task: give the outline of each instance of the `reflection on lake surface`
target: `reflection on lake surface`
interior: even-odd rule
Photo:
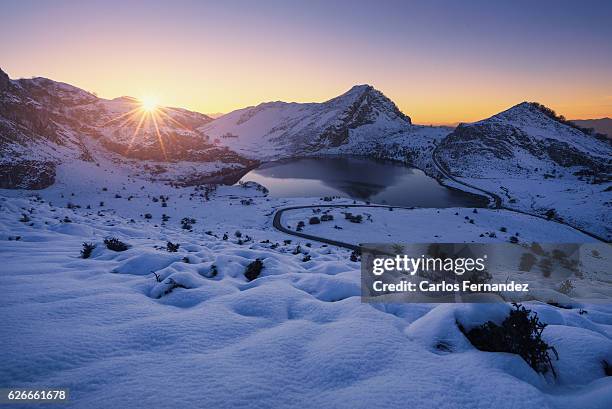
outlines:
[[[364,158],[346,157],[320,157],[318,158],[304,158],[268,163],[247,173],[240,181],[255,181],[267,187],[270,191],[270,195],[276,197],[309,197],[340,196],[374,203],[401,206],[436,207],[483,207],[488,202],[485,198],[445,187],[441,185],[434,179],[426,175],[419,169],[407,167],[395,162]]]

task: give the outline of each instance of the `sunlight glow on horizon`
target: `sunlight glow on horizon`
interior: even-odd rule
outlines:
[[[150,113],[155,111],[157,110],[159,106],[157,98],[150,96],[140,97],[139,99],[141,103],[141,106],[143,110]]]
[[[417,124],[452,124],[483,119],[524,101],[538,101],[571,119],[612,117],[612,27],[607,23],[612,16],[612,3],[598,0],[586,5],[563,3],[553,7],[520,0],[510,3],[478,1],[463,4],[441,0],[442,4],[388,0],[375,4],[367,1],[329,2],[315,0],[303,3],[268,0],[258,2],[231,0],[224,2],[178,0],[171,5],[154,1],[128,3],[59,1],[51,3],[23,1],[4,4],[0,19],[0,35],[14,40],[0,42],[0,67],[12,78],[39,76],[65,82],[110,99],[125,95],[140,96],[155,92],[157,105],[183,108],[203,113],[224,113],[269,101],[302,102],[322,102],[348,91],[353,85],[369,83],[382,92]]]

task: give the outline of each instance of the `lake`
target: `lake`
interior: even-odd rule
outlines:
[[[476,195],[448,188],[439,184],[436,179],[429,177],[419,169],[408,167],[396,162],[356,157],[317,157],[315,158],[302,158],[266,163],[244,175],[239,181],[254,181],[268,188],[272,197],[311,197],[338,196],[379,204],[412,207],[485,207],[488,199]]]

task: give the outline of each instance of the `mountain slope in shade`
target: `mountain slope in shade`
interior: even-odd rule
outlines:
[[[562,122],[551,115],[550,111],[538,104],[524,102],[482,121],[460,125],[439,144],[436,155],[439,161],[455,176],[473,185],[495,193],[499,196],[505,206],[566,221],[575,226],[583,228],[609,240],[612,239],[612,217],[610,196],[612,171],[612,144]]]
[[[401,112],[394,103],[370,85],[360,85],[352,88],[346,93],[323,103],[298,103],[270,102],[231,112],[199,129],[217,142],[249,157],[258,158],[271,158],[311,152],[347,144],[354,135],[390,133],[408,129],[411,124],[410,118]]]
[[[605,135],[609,138],[612,138],[612,118],[605,117],[607,118],[596,119],[572,120],[572,122],[582,127],[587,128],[591,128],[596,132]]]
[[[115,161],[130,161],[135,164],[134,159],[161,162],[153,167],[156,173],[162,173],[179,162],[216,163],[228,163],[240,166],[252,163],[226,148],[214,145],[197,128],[213,120],[208,116],[182,109],[160,107],[152,113],[146,113],[136,99],[128,97],[106,100],[73,86],[43,78],[12,80],[0,69],[0,175],[3,181],[0,187],[43,188],[53,182],[56,165],[76,160],[97,161],[104,157],[114,157]]]

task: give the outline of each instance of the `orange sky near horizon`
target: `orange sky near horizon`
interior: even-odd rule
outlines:
[[[172,66],[165,71],[152,70],[144,65],[136,64],[111,71],[104,70],[98,71],[96,67],[80,68],[66,66],[48,71],[22,69],[17,77],[25,78],[40,76],[67,83],[95,93],[100,97],[110,99],[121,96],[152,97],[161,105],[179,107],[203,113],[224,113],[269,101],[302,102],[322,102],[339,95],[361,82],[342,81],[338,84],[320,80],[309,84],[308,80],[289,79],[290,86],[271,79],[260,80],[263,86],[257,86],[240,88],[235,82],[220,78],[213,81],[202,80],[197,73],[188,71],[176,76]],[[414,123],[444,125],[475,121],[486,118],[523,101],[538,101],[552,108],[569,119],[580,119],[612,117],[612,96],[601,95],[597,90],[551,90],[529,93],[508,89],[493,98],[495,83],[478,87],[469,82],[461,82],[450,93],[428,89],[426,81],[421,80],[424,84],[413,83],[408,79],[400,84],[370,83],[395,102],[402,111],[411,117]],[[2,67],[13,78],[17,78],[9,67]]]
[[[612,117],[612,55],[608,28],[598,23],[610,16],[609,9],[601,10],[541,10],[551,21],[531,21],[520,8],[499,10],[511,6],[483,3],[473,7],[449,2],[445,8],[388,0],[378,7],[368,2],[309,2],[292,4],[270,1],[259,3],[235,1],[227,3],[178,1],[176,7],[154,1],[129,3],[97,2],[21,2],[4,6],[4,13],[0,13],[0,36],[13,41],[0,41],[0,66],[12,78],[41,76],[75,85],[105,98],[154,96],[161,105],[181,107],[204,113],[227,112],[268,101],[321,102],[347,91],[352,85],[368,83],[381,91],[418,124],[443,124],[478,121],[524,101],[539,101],[570,119]],[[399,9],[420,17],[407,24]],[[565,25],[569,18],[576,20],[574,26]]]

